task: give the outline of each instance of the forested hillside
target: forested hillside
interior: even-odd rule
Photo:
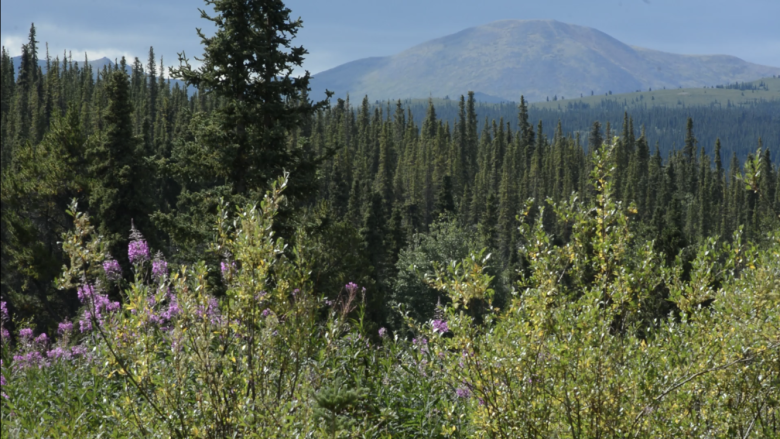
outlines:
[[[44,57],[33,25],[16,75],[5,47],[0,61],[2,174],[2,282],[3,436],[124,435],[131,437],[623,437],[771,437],[780,433],[778,353],[780,349],[780,167],[774,164],[778,143],[776,102],[723,110],[706,107],[627,109],[618,104],[575,110],[531,109],[522,97],[519,105],[479,105],[471,93],[447,104],[329,100],[309,95],[309,75],[295,76],[307,52],[291,43],[301,25],[280,1],[215,0],[214,16],[202,15],[217,25],[216,35],[203,39],[203,65],[194,68],[183,55],[169,74],[197,90],[193,95],[165,78],[154,53],[99,69],[45,54],[46,74],[37,62]]]
[[[621,128],[626,113],[631,117],[637,132],[645,128],[648,143],[653,147],[657,144],[664,160],[673,151],[681,148],[686,134],[688,117],[695,121],[697,143],[711,156],[717,139],[721,140],[721,153],[724,158],[736,153],[739,163],[743,163],[748,154],[754,152],[759,139],[774,157],[780,153],[780,99],[733,102],[724,99],[721,105],[712,105],[711,100],[705,105],[680,106],[673,101],[666,105],[645,105],[638,101],[641,93],[633,95],[618,95],[534,103],[528,103],[529,120],[543,122],[544,134],[552,138],[559,121],[563,132],[575,138],[579,134],[587,150],[587,138],[594,121],[599,121],[604,130],[608,121],[612,127]],[[495,104],[476,102],[475,110],[479,117],[478,135],[484,125],[485,117],[489,121],[503,119],[510,124],[511,130],[518,130],[518,104],[510,102]],[[459,119],[459,99],[432,99],[438,117],[453,126]],[[402,100],[403,107],[410,112],[416,124],[420,126],[425,118],[429,105],[429,100]],[[371,109],[379,108],[386,114],[395,107],[396,102],[375,102]],[[780,79],[777,86],[780,91]]]
[[[683,250],[709,236],[729,237],[740,226],[752,238],[773,227],[780,204],[780,179],[771,157],[778,147],[777,101],[743,108],[633,108],[630,115],[617,103],[563,112],[552,109],[529,110],[528,104],[477,104],[472,94],[457,101],[419,102],[372,104],[366,96],[358,107],[341,100],[300,117],[300,125],[283,140],[293,152],[277,168],[291,171],[296,192],[295,210],[309,212],[304,218],[321,228],[323,239],[337,241],[355,254],[323,274],[323,278],[358,279],[370,285],[375,323],[385,324],[387,302],[402,300],[402,279],[409,261],[400,260],[439,219],[450,221],[495,255],[500,291],[507,292],[522,261],[516,260],[518,215],[526,213],[532,220],[546,203],[565,200],[574,194],[587,203],[592,195],[587,181],[595,146],[617,135],[615,189],[618,199],[636,205],[635,224],[671,262]],[[98,73],[69,59],[46,58],[46,75],[35,61],[39,51],[33,27],[15,82],[8,53],[2,59],[3,249],[3,297],[12,297],[17,311],[46,325],[77,311],[76,297],[54,294],[52,281],[65,261],[56,244],[71,223],[64,210],[73,197],[92,213],[112,248],[126,242],[131,221],[173,262],[191,262],[210,233],[210,222],[220,196],[242,200],[263,185],[241,152],[208,151],[202,142],[221,142],[209,121],[228,109],[229,101],[213,92],[191,95],[162,76],[151,47],[146,62],[121,60],[118,66],[106,65]],[[760,188],[746,192],[741,177],[744,163],[761,166]],[[548,209],[545,220],[565,240],[565,228]],[[322,293],[337,284],[323,280]],[[633,113],[643,120],[642,127],[635,123]]]

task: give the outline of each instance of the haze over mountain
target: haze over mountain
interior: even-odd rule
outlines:
[[[366,95],[372,100],[457,96],[474,90],[483,101],[500,100],[518,101],[521,94],[529,101],[543,101],[554,96],[572,98],[582,95],[630,92],[649,89],[708,86],[753,80],[780,74],[780,68],[758,65],[727,55],[678,55],[627,45],[596,29],[549,20],[502,20],[469,29],[424,43],[392,56],[360,59],[314,75],[311,96],[317,98],[327,89],[342,97],[349,93],[355,101]]]

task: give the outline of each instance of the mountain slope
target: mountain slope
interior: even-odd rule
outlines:
[[[421,44],[393,56],[360,59],[314,75],[312,83],[312,96],[317,96],[328,89],[340,96],[349,93],[354,97],[368,95],[371,100],[458,96],[472,90],[503,99],[517,101],[522,93],[529,101],[540,101],[555,95],[571,97],[608,92],[618,93],[655,88],[696,87],[748,80],[780,74],[780,69],[748,63],[736,57],[720,55],[707,56],[677,55],[627,45],[595,29],[548,20],[504,20],[472,28]]]

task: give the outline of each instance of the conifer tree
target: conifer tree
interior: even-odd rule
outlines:
[[[86,153],[90,163],[89,172],[93,182],[89,199],[90,209],[97,218],[96,224],[98,230],[113,246],[114,256],[122,260],[126,255],[120,244],[127,243],[131,223],[140,230],[145,231],[146,237],[154,240],[149,215],[153,212],[154,200],[149,197],[150,192],[151,172],[146,164],[144,146],[140,138],[134,135],[132,116],[133,106],[130,100],[130,88],[129,79],[125,70],[117,69],[109,75],[105,88],[108,104],[105,114],[105,131],[101,133],[99,141],[91,143]]]
[[[601,126],[600,122],[594,121],[592,125],[588,140],[588,146],[589,150],[594,150],[601,147],[605,137],[602,137]]]

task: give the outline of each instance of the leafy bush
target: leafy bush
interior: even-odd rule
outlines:
[[[530,272],[505,313],[489,315],[486,326],[476,326],[464,308],[477,299],[490,299],[489,278],[477,256],[439,268],[429,283],[448,293],[454,303],[446,309],[449,327],[455,336],[441,339],[436,348],[450,356],[448,380],[470,396],[468,414],[477,437],[751,437],[778,437],[780,418],[777,413],[780,394],[780,259],[780,236],[776,235],[771,249],[762,253],[735,236],[734,243],[718,248],[712,240],[703,245],[693,263],[689,281],[683,281],[681,262],[671,269],[663,269],[651,245],[634,245],[629,226],[630,211],[613,200],[609,147],[598,153],[592,177],[597,194],[594,206],[580,206],[576,201],[556,207],[558,216],[572,222],[572,238],[568,244],[555,247],[540,223],[522,233],[527,239],[522,251],[530,262]],[[680,312],[662,320],[648,321],[645,316],[659,288],[665,289]]]
[[[232,214],[222,205],[211,250],[222,257],[219,285],[215,285],[204,262],[170,271],[162,255],[153,256],[143,236],[134,229],[128,251],[134,282],[123,286],[122,268],[107,252],[101,236],[95,236],[88,216],[72,208],[75,228],[64,237],[63,249],[70,259],[58,286],[77,289],[83,306],[79,322],[63,322],[56,341],[22,323],[13,348],[6,327],[8,316],[3,303],[2,437],[371,437],[779,437],[780,425],[780,232],[770,236],[765,248],[744,242],[739,232],[728,245],[707,240],[689,263],[679,258],[671,268],[664,265],[652,242],[636,242],[632,232],[633,206],[625,207],[613,199],[611,145],[598,150],[592,176],[596,196],[591,204],[547,202],[571,233],[566,244],[556,241],[541,221],[521,225],[522,278],[503,310],[493,307],[493,280],[485,251],[471,251],[470,240],[451,223],[441,224],[400,258],[425,269],[405,273],[408,284],[425,294],[430,308],[420,315],[400,314],[396,328],[375,330],[368,322],[365,290],[350,281],[337,296],[315,297],[310,262],[322,257],[322,242],[309,247],[302,231],[290,247],[273,233],[273,219],[284,200],[285,179],[279,179],[259,205]],[[447,296],[434,308],[435,289]],[[656,319],[660,309],[672,310]],[[121,305],[110,298],[121,295]]]

